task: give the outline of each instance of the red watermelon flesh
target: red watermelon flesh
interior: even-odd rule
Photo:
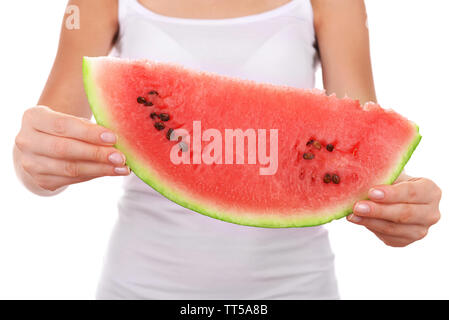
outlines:
[[[390,184],[397,178],[421,139],[417,126],[392,110],[385,110],[373,102],[362,106],[355,100],[326,95],[320,91],[273,85],[192,70],[179,65],[142,60],[136,61],[105,57],[93,58],[85,57],[83,67],[85,86],[89,102],[97,122],[118,134],[117,147],[127,156],[127,163],[136,175],[164,196],[185,207],[211,217],[239,224],[263,227],[297,227],[319,225],[344,216],[351,212],[355,201],[366,198],[370,187],[380,184]],[[251,137],[244,140],[244,154],[236,152],[237,140],[226,150],[226,130],[240,129]],[[248,153],[251,143],[259,148],[265,144],[266,156],[271,156],[268,165],[261,157],[250,163]],[[173,130],[185,129],[190,135],[190,140],[170,141],[168,137]],[[204,163],[202,156],[216,141],[212,155],[218,163]],[[174,164],[170,157],[171,152],[187,158],[191,164]],[[202,136],[209,128],[219,135],[209,141]],[[270,141],[275,141],[277,132],[277,151],[270,148]],[[270,174],[260,174],[269,165],[273,166]],[[233,163],[225,163],[226,153]],[[194,139],[194,121],[197,134]],[[274,164],[277,153],[277,169]],[[263,139],[264,131],[266,135],[266,143]],[[237,157],[243,163],[237,164]],[[222,155],[218,150],[220,143]]]

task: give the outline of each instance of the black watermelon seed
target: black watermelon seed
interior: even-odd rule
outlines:
[[[140,95],[137,99],[137,102],[140,104],[145,104],[146,103],[146,99],[144,97],[140,97]]]
[[[153,106],[153,103],[151,101],[147,101],[143,104],[146,106]]]
[[[332,152],[334,149],[334,145],[330,144],[328,144],[327,143],[326,148],[329,152]]]
[[[161,113],[159,116],[160,119],[165,122],[165,121],[169,121],[170,119],[170,118],[169,114],[165,113]]]
[[[333,174],[332,177],[332,182],[335,184],[339,184],[340,182],[340,178],[337,174]]]
[[[150,114],[151,119],[155,119],[159,117],[157,113],[153,112]]]
[[[166,136],[168,140],[171,140],[171,136],[174,130],[175,129],[169,128],[167,132]]]
[[[158,95],[158,92],[154,90],[151,91],[147,94],[152,95]]]
[[[306,144],[306,146],[309,146],[313,144],[314,142],[313,138],[312,140],[311,138]]]
[[[304,152],[303,157],[305,160],[311,160],[315,158],[313,157],[315,157],[313,153],[305,153]]]
[[[155,128],[159,131],[163,130],[165,127],[165,125],[164,124],[160,122],[156,122],[154,125]]]
[[[328,174],[325,174],[323,179],[324,183],[328,184],[329,183],[332,181],[332,177],[331,175],[327,173]]]

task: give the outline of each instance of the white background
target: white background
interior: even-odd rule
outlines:
[[[61,195],[51,198],[41,198],[28,193],[16,179],[13,169],[11,151],[24,109],[36,103],[49,71],[55,54],[65,1],[44,0],[34,1],[15,0],[11,1],[0,1],[1,62],[0,73],[1,88],[0,145],[2,151],[0,161],[1,174],[0,187],[0,298],[7,299],[24,298],[93,299],[109,235],[116,217],[116,200],[121,193],[120,178],[106,178],[72,187]],[[442,220],[430,230],[428,237],[406,248],[389,248],[362,227],[351,224],[344,219],[328,224],[334,251],[341,294],[343,299],[449,298],[449,261],[448,252],[449,238],[447,193],[449,189],[448,159],[449,135],[442,130],[448,129],[448,58],[449,6],[447,0],[367,0],[374,72],[379,102],[385,107],[391,107],[420,124],[423,140],[406,168],[408,174],[431,177],[443,188],[443,200],[441,204]]]

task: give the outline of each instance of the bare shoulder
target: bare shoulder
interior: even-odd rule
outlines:
[[[118,0],[70,0],[67,6],[72,6],[78,9],[79,14],[81,21],[85,22],[89,25],[93,25],[97,23],[108,23],[110,27],[118,24]]]
[[[356,20],[365,21],[366,19],[366,11],[365,4],[364,0],[311,0],[312,5],[314,13],[315,27],[319,27],[324,24],[334,22],[337,20],[343,21],[352,21]]]

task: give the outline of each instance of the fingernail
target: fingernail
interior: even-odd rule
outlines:
[[[352,214],[348,216],[348,220],[352,222],[358,223],[361,222],[362,218],[359,217],[353,214]]]
[[[114,168],[115,173],[119,174],[120,175],[128,175],[130,172],[128,167],[118,167]]]
[[[116,142],[116,135],[110,132],[103,132],[100,136],[102,141],[106,143],[112,143],[112,144]]]
[[[358,205],[357,203],[354,209],[355,212],[364,214],[369,213],[371,209],[370,206],[364,203],[359,203]]]
[[[125,160],[123,156],[120,154],[116,152],[111,154],[110,154],[108,158],[111,163],[119,165],[124,164]]]
[[[371,189],[369,192],[369,197],[370,199],[374,199],[379,200],[384,198],[385,196],[385,195],[384,191],[377,189]]]

